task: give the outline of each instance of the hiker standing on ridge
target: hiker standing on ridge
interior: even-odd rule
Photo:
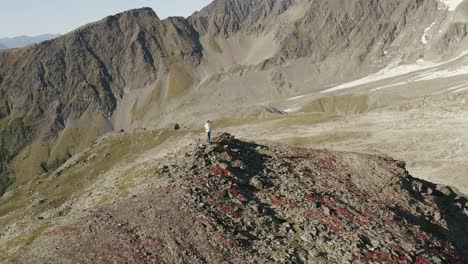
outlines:
[[[208,120],[205,125],[205,130],[207,134],[207,141],[209,145],[211,142],[211,128],[212,122],[209,120]]]

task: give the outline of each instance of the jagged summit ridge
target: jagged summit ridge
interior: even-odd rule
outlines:
[[[221,35],[224,37],[228,37],[242,29],[247,30],[259,30],[263,28],[262,22],[270,16],[275,15],[279,15],[283,12],[296,1],[292,0],[257,0],[253,1],[245,0],[217,0],[199,12],[192,15],[189,19],[194,25],[197,30],[203,35],[207,33],[213,34],[215,36]]]

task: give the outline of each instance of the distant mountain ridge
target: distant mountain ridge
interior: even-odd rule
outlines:
[[[33,36],[20,36],[8,38],[0,38],[0,49],[19,48],[38,43],[55,38],[56,38],[62,35],[59,34],[41,34],[43,35]]]

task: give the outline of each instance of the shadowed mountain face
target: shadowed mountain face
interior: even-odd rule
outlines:
[[[27,46],[33,44],[56,38],[60,36],[61,35],[47,34],[43,34],[45,35],[33,36],[21,36],[9,38],[0,38],[0,49],[15,48],[19,48]],[[3,46],[5,48],[2,48],[2,44]]]
[[[375,1],[353,0],[344,2],[336,0],[217,0],[188,19],[173,17],[161,21],[153,10],[147,8],[128,11],[85,26],[58,38],[25,48],[0,52],[0,132],[2,143],[0,148],[2,168],[0,174],[24,178],[35,176],[54,167],[87,146],[98,136],[110,130],[163,125],[177,120],[182,122],[211,113],[211,102],[216,102],[222,111],[256,104],[260,98],[282,98],[300,92],[315,91],[321,87],[367,74],[382,66],[388,60],[387,53],[409,61],[425,56],[441,56],[455,52],[463,46],[462,21],[454,28],[450,26],[436,37],[431,47],[420,44],[421,35],[414,36],[415,31],[422,32],[437,18],[449,20],[453,16],[440,9],[441,2],[435,0]],[[30,154],[27,165],[5,166],[18,154],[33,143],[37,143],[44,155]],[[437,45],[443,41],[449,42],[453,49],[440,53]],[[30,166],[38,169],[25,173],[20,166]],[[287,74],[297,67],[303,73]]]
[[[46,112],[56,113],[59,123],[69,117],[80,117],[85,111],[98,112],[110,116],[116,107],[117,101],[124,96],[124,89],[140,88],[156,80],[160,74],[166,70],[171,61],[180,61],[189,65],[197,65],[201,55],[200,47],[190,26],[183,20],[177,18],[160,21],[151,9],[141,9],[106,18],[99,22],[77,30],[65,36],[42,44],[38,46],[17,51],[12,54],[15,58],[7,62],[2,72],[4,78],[1,85],[4,96],[16,110],[30,114],[34,119],[43,117]]]

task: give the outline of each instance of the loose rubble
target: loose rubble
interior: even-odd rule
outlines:
[[[87,263],[129,262],[136,263],[377,263],[466,263],[468,253],[467,198],[448,187],[436,185],[412,178],[405,169],[405,163],[391,158],[311,149],[295,148],[267,143],[263,145],[239,140],[228,134],[223,134],[210,145],[191,144],[191,148],[158,161],[159,167],[147,179],[137,193],[84,212],[82,219],[76,219],[46,232],[32,244],[42,245],[22,256],[22,260],[50,261],[68,255],[64,263],[79,261]]]

